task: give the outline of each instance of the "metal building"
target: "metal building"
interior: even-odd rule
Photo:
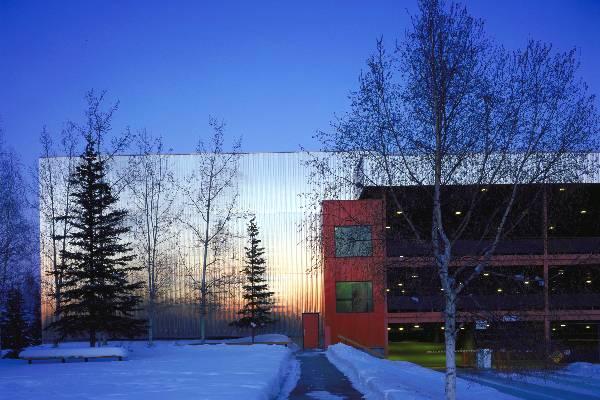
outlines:
[[[268,280],[271,290],[275,292],[276,304],[273,314],[277,322],[268,328],[270,332],[280,332],[298,338],[302,333],[301,320],[303,312],[320,312],[322,308],[322,272],[313,268],[319,249],[311,245],[307,219],[318,204],[319,183],[311,179],[311,171],[307,163],[311,155],[298,152],[285,153],[248,153],[239,155],[236,212],[238,216],[229,227],[235,238],[226,262],[226,268],[239,270],[242,265],[248,215],[255,215],[267,262]],[[186,275],[197,272],[201,261],[201,250],[194,242],[193,236],[189,229],[182,228],[179,244],[186,264],[178,267],[169,289],[161,295],[160,306],[155,327],[155,338],[196,338],[200,335],[198,296],[189,283]],[[240,296],[222,295],[217,307],[211,307],[207,324],[207,336],[240,336],[248,333],[228,325],[235,319],[240,306]],[[42,308],[43,326],[47,325],[53,318],[53,302],[47,294],[52,288],[52,280],[48,274],[50,263],[47,252],[47,222],[41,215],[41,260],[43,281]],[[167,155],[176,181],[184,185],[203,154]],[[128,167],[132,156],[119,156],[112,162],[110,174],[117,175]],[[130,207],[127,189],[119,193],[121,206],[126,209]],[[65,163],[66,158],[40,159],[43,162]],[[201,223],[198,216],[188,215],[186,217]],[[49,333],[45,332],[44,340],[50,340]],[[350,197],[352,193],[349,189],[345,196]]]

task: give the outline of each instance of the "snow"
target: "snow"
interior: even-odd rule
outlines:
[[[0,394],[8,393],[11,400],[39,399],[84,399],[91,400],[113,398],[149,400],[223,399],[264,400],[277,398],[283,386],[296,385],[293,376],[289,384],[289,375],[294,373],[293,354],[289,348],[277,345],[232,346],[223,344],[211,345],[191,345],[180,342],[157,341],[151,348],[145,342],[111,342],[111,346],[121,346],[128,351],[127,361],[91,360],[87,363],[81,362],[64,363],[40,361],[31,365],[22,360],[0,360]],[[83,343],[65,343],[55,350],[81,349]],[[53,349],[50,344],[33,348],[34,352],[41,349]]]
[[[384,360],[376,358],[349,346],[340,343],[329,347],[327,351],[327,358],[343,373],[347,376],[355,387],[364,394],[367,399],[404,400],[428,400],[444,398],[444,374],[409,362]],[[479,400],[483,398],[498,400],[511,400],[516,398],[503,394],[492,388],[457,378],[457,398],[463,400]]]
[[[286,400],[297,385],[300,378],[301,373],[301,369],[299,361],[294,357],[288,365],[288,370],[284,373],[286,377],[285,381],[284,381],[277,400]]]
[[[564,372],[575,375],[586,377],[600,377],[600,364],[594,364],[583,362],[573,363],[568,365],[563,371]]]
[[[274,342],[285,342],[289,343],[288,346],[294,352],[299,350],[299,346],[294,343],[288,336],[281,334],[264,334],[260,335],[255,335],[255,343]],[[251,343],[252,339],[250,335],[246,337],[239,338],[233,339],[229,339],[219,342],[228,343]]]
[[[19,355],[19,357],[24,359],[55,358],[77,358],[100,357],[120,357],[124,358],[128,356],[128,350],[122,347],[99,347],[93,348],[89,347],[49,348],[33,348],[22,351]]]
[[[492,386],[503,392],[517,396],[523,399],[592,399],[600,399],[600,364],[574,363],[560,369],[541,371],[533,371],[514,373],[504,373],[492,370],[475,372],[463,372],[463,378],[479,383]]]

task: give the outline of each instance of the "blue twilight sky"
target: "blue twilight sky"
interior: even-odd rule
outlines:
[[[50,1],[0,0],[0,118],[8,143],[16,149],[27,164],[33,163],[40,151],[38,141],[39,131],[44,124],[58,132],[65,120],[81,120],[84,107],[83,95],[89,88],[108,89],[110,100],[120,99],[120,108],[114,121],[115,131],[128,125],[135,129],[144,127],[164,136],[166,145],[177,152],[192,152],[199,136],[207,130],[208,114],[226,120],[230,136],[242,134],[244,151],[295,151],[302,145],[310,149],[319,149],[312,136],[317,129],[326,129],[335,112],[343,112],[348,108],[347,92],[356,87],[358,75],[378,36],[383,35],[390,42],[402,36],[409,20],[407,13],[416,11],[416,1],[189,1]],[[595,94],[600,92],[600,1],[592,0],[472,0],[465,2],[472,14],[486,20],[487,32],[500,43],[510,48],[522,46],[528,38],[542,39],[562,50],[577,46],[582,64],[581,74]]]

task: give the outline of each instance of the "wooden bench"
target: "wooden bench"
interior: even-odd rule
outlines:
[[[120,361],[127,357],[127,350],[119,347],[102,347],[98,348],[65,348],[29,349],[20,353],[19,358],[28,361],[28,364],[32,364],[33,361],[42,360],[61,360],[62,363],[66,363],[69,360],[83,360],[87,362],[91,359],[116,359]]]

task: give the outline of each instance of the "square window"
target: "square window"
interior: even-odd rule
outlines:
[[[372,256],[372,243],[371,226],[367,225],[355,225],[351,226],[335,226],[335,253],[336,257],[365,257]]]
[[[341,313],[360,313],[371,312],[373,311],[372,288],[372,282],[336,282],[336,312]]]

